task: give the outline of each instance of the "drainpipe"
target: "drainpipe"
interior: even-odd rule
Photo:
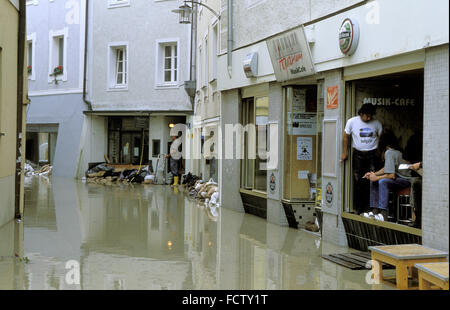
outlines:
[[[227,65],[228,73],[231,78],[232,75],[232,59],[233,39],[233,20],[232,16],[233,12],[233,1],[231,0],[227,0],[228,20],[228,29],[227,33],[228,37],[227,56]]]
[[[85,17],[85,32],[84,53],[84,63],[83,84],[83,100],[86,104],[88,108],[88,111],[92,111],[92,105],[91,103],[86,97],[87,90],[86,92],[87,86],[87,76],[86,78],[87,72],[87,56],[88,36],[88,22],[89,4],[89,0],[86,0]]]
[[[15,185],[15,218],[19,219],[22,217],[21,202],[22,184],[23,164],[25,156],[25,153],[22,154],[24,137],[23,126],[23,116],[24,94],[24,81],[25,51],[26,29],[26,7],[25,0],[19,0],[19,17],[18,40],[18,46],[17,77],[17,118],[16,130],[17,134],[16,139],[16,162]]]

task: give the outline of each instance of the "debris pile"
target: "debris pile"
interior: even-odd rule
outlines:
[[[211,179],[207,182],[201,180],[201,178],[190,173],[189,173],[183,177],[181,186],[190,196],[200,202],[204,202],[206,206],[214,209],[220,206],[219,201],[219,191],[218,184]],[[210,210],[211,212],[214,210]]]
[[[137,169],[131,169],[115,167],[111,166],[107,164],[100,164],[86,171],[86,182],[90,183],[94,183],[107,185],[120,184],[139,183],[152,184],[152,170],[151,166],[147,166],[139,170]]]
[[[29,162],[27,161],[24,165],[24,172],[26,177],[37,176],[47,176],[51,175],[52,170],[52,166],[48,165],[44,165],[44,166],[38,169],[38,167],[33,167],[33,165]]]

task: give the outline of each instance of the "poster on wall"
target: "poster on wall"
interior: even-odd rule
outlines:
[[[293,92],[293,99],[292,112],[295,113],[303,113],[305,112],[306,102],[306,89],[295,89],[294,87]]]
[[[292,135],[316,135],[316,113],[288,113],[289,134]],[[290,119],[292,115],[292,120]]]
[[[312,151],[312,138],[310,137],[298,137],[297,140],[297,160],[304,161],[309,161],[313,160]]]
[[[337,109],[338,107],[338,95],[339,91],[338,90],[338,86],[336,85],[337,86],[328,87],[327,90],[327,103],[326,105],[327,109]]]

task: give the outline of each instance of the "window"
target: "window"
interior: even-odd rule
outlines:
[[[200,86],[202,79],[202,63],[201,59],[202,55],[202,46],[200,43],[198,47],[197,64],[197,82],[198,80],[197,86],[197,90],[198,90],[202,87]]]
[[[167,83],[176,82],[177,80],[177,46],[175,45],[168,45],[164,47],[165,52],[164,53],[164,82]]]
[[[128,49],[126,43],[119,43],[115,44],[109,44],[109,66],[108,77],[109,89],[127,89],[128,85]]]
[[[156,87],[178,87],[179,73],[179,64],[178,60],[179,50],[179,44],[178,39],[171,39],[167,40],[157,40],[156,67]]]
[[[36,33],[33,33],[27,36],[27,64],[28,78],[31,80],[35,80],[35,70],[34,66],[35,52]]]
[[[213,26],[212,43],[212,56],[211,71],[210,82],[211,82],[217,79],[217,68],[218,58],[217,56],[219,51],[218,50],[218,25],[217,23]]]
[[[130,6],[130,0],[108,0],[108,8],[114,8],[119,7]]]
[[[267,160],[262,155],[267,152],[268,146],[267,140],[268,118],[269,98],[265,96],[263,97],[254,97],[243,99],[241,114],[242,125],[246,127],[255,125],[253,134],[249,131],[244,134],[244,158],[241,163],[241,188],[263,192],[267,192]]]
[[[220,22],[220,53],[224,53],[227,51],[228,45],[228,20],[227,1],[225,0],[221,0],[220,17],[221,15]]]
[[[203,65],[203,75],[202,86],[205,87],[207,86],[208,82],[209,71],[208,69],[209,65],[208,61],[209,55],[208,50],[209,50],[207,34],[204,39],[204,46]]]
[[[61,81],[67,81],[67,48],[68,28],[64,28],[63,30],[50,32],[50,38],[49,45],[50,43],[49,59],[50,57],[49,66],[49,84],[56,80]]]

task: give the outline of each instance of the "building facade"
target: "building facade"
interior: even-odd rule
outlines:
[[[228,39],[228,50],[219,54],[217,88],[221,92],[220,125],[223,136],[221,148],[226,151],[233,139],[227,139],[227,126],[256,124],[256,146],[243,146],[243,159],[223,157],[219,165],[221,201],[223,207],[258,215],[275,224],[299,228],[315,217],[320,217],[323,240],[364,250],[372,244],[417,243],[448,251],[448,190],[448,163],[438,160],[448,153],[448,121],[438,116],[448,112],[448,3],[444,1],[427,2],[419,0],[412,1],[334,1],[332,5],[318,1],[264,1],[221,1],[227,13],[231,15],[232,27],[222,27],[233,33],[224,34]],[[408,197],[414,206],[414,215],[400,216],[394,221],[380,222],[355,214],[352,160],[340,163],[344,130],[347,120],[354,116],[363,103],[371,103],[377,106],[376,118],[399,138],[404,158],[411,162],[423,160],[423,178],[415,178]],[[248,155],[253,151],[265,155],[255,159]],[[234,142],[231,149],[235,155],[239,153]]]
[[[26,48],[24,34],[26,24],[24,2],[3,0],[0,3],[0,28],[7,31],[0,31],[0,156],[1,160],[0,169],[0,197],[2,197],[0,205],[0,227],[16,217],[21,217],[23,213],[23,173],[15,173],[23,170],[24,161],[21,155],[25,153],[25,144],[21,141],[25,137],[24,118],[27,103],[26,96],[27,89],[25,65],[25,54]]]
[[[88,133],[82,143],[83,154],[81,156],[85,171],[88,162],[103,162],[106,156],[111,163],[136,165],[152,163],[154,170],[159,155],[168,153],[171,141],[170,134],[171,124],[186,123],[186,117],[192,114],[192,103],[184,88],[184,82],[189,80],[190,53],[189,44],[190,28],[176,23],[177,16],[170,10],[177,9],[176,1],[151,1],[139,0],[111,1],[89,1],[88,14],[88,49],[87,100],[91,107],[85,111],[86,118],[83,131]],[[117,27],[118,20],[121,26]]]
[[[85,36],[85,0],[49,1],[37,1],[27,1],[27,28],[29,96],[31,103],[27,112],[27,159],[39,165],[49,164],[53,166],[53,175],[75,178],[80,163],[80,150],[82,130],[84,122],[83,111],[88,108],[83,98]]]

